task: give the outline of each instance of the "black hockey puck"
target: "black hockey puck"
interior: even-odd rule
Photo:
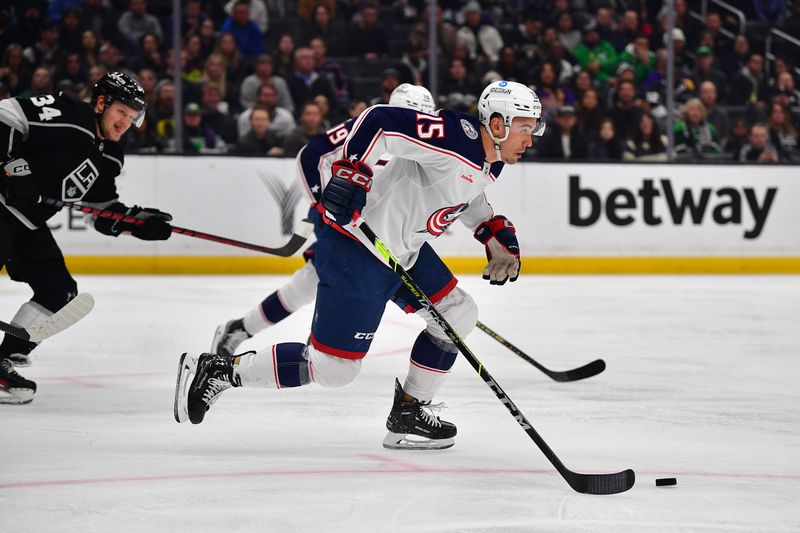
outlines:
[[[677,485],[677,481],[676,478],[660,478],[655,480],[656,487],[657,486],[670,486]]]

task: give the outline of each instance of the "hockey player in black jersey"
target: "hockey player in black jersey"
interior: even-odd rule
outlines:
[[[77,285],[66,268],[63,256],[46,223],[57,212],[55,208],[38,203],[40,197],[79,202],[146,220],[139,226],[102,217],[92,221],[96,230],[115,237],[126,231],[142,240],[165,240],[171,235],[170,215],[157,210],[125,205],[118,200],[115,181],[123,166],[123,151],[119,141],[132,124],[140,127],[145,111],[144,90],[138,82],[119,71],[104,75],[94,87],[91,105],[64,95],[43,95],[30,98],[11,98],[0,101],[0,268],[5,267],[11,279],[27,283],[34,290],[31,300],[23,304],[11,321],[15,326],[28,327],[53,314],[77,294]],[[0,403],[22,404],[32,401],[37,385],[16,372],[13,367],[30,365],[29,353],[37,345],[6,334],[0,346]]]

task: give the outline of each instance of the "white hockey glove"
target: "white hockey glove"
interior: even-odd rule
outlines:
[[[483,279],[489,280],[491,285],[503,285],[508,279],[512,282],[517,280],[521,266],[519,245],[515,234],[516,230],[512,223],[503,216],[495,216],[480,224],[474,233],[474,237],[485,246],[488,263],[483,272]]]

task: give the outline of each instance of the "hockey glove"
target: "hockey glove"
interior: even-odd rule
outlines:
[[[36,185],[26,160],[21,158],[17,158],[6,163],[3,168],[4,172],[3,183],[4,181],[4,195],[6,205],[19,209],[25,209],[33,206],[36,204],[38,197]]]
[[[349,224],[352,220],[354,213],[361,210],[366,204],[366,196],[371,188],[373,172],[368,165],[359,161],[350,161],[346,159],[339,159],[332,164],[332,177],[323,192],[321,202],[324,208],[333,215],[336,222],[343,226]]]
[[[168,222],[172,220],[172,216],[153,208],[142,208],[136,205],[128,207],[120,203],[115,203],[105,209],[118,212],[126,216],[145,220],[143,224],[119,221],[108,218],[97,218],[94,225],[96,229],[102,233],[113,236],[117,236],[126,231],[130,232],[133,236],[143,240],[166,240],[172,235],[172,227]]]
[[[491,285],[503,285],[508,279],[512,282],[517,280],[521,265],[519,245],[515,234],[516,230],[512,223],[503,216],[495,216],[477,226],[474,237],[485,246],[486,255],[489,262],[483,272],[483,279],[490,280]]]

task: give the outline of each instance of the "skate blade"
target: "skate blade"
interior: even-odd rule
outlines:
[[[176,382],[174,404],[174,415],[175,419],[179,424],[188,421],[188,408],[187,404],[188,398],[188,388],[192,381],[196,371],[198,360],[199,359],[188,353],[183,353],[180,359]]]
[[[217,328],[216,328],[211,347],[210,352],[215,354],[219,354],[219,345],[224,335],[225,330],[228,323],[220,324]]]
[[[34,396],[34,391],[27,389],[11,389],[5,394],[0,394],[0,404],[19,405],[31,403]]]
[[[383,447],[388,449],[407,450],[437,450],[451,448],[454,444],[454,438],[442,439],[431,439],[409,434],[401,434],[389,432],[383,440]]]

